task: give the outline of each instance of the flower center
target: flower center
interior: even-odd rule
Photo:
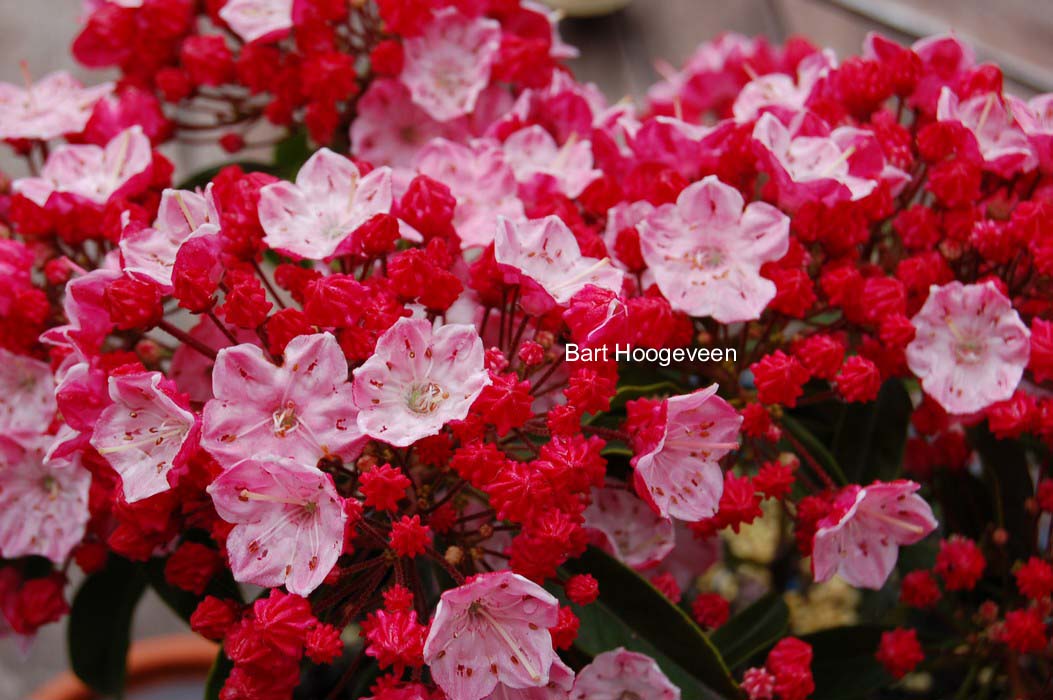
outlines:
[[[47,494],[50,500],[55,500],[59,494],[59,487],[58,482],[53,475],[46,475],[41,481],[41,485],[43,489]]]
[[[294,430],[298,426],[299,422],[295,410],[295,405],[289,402],[285,407],[275,411],[273,415],[273,428],[276,436],[283,437],[290,431]]]
[[[957,342],[955,346],[955,355],[957,360],[962,363],[969,364],[978,364],[983,360],[986,348],[986,343],[983,339],[962,339]]]
[[[416,413],[426,415],[434,413],[450,395],[439,384],[432,382],[413,385],[407,398],[407,404],[410,410]]]
[[[715,247],[701,247],[685,255],[686,260],[695,270],[712,270],[721,266],[725,259],[725,250]]]

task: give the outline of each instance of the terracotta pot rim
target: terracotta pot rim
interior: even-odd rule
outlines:
[[[177,634],[138,640],[132,644],[128,657],[127,687],[131,689],[144,687],[162,680],[177,678],[208,671],[212,664],[218,651],[219,646],[193,634]],[[70,672],[65,672],[38,689],[30,696],[30,700],[97,700],[98,696]]]

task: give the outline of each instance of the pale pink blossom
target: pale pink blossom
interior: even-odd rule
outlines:
[[[47,363],[0,348],[0,435],[16,438],[21,435],[38,434],[49,426],[54,417],[56,409],[55,390],[55,380],[50,367]]]
[[[680,689],[671,682],[653,659],[646,655],[619,647],[598,655],[577,674],[570,700],[624,700],[629,697],[651,700],[680,700]]]
[[[658,564],[646,569],[648,575],[670,574],[682,591],[689,590],[695,581],[723,559],[723,545],[719,535],[699,536],[684,521],[674,520],[675,546]]]
[[[434,13],[421,35],[404,39],[404,67],[400,77],[401,81],[409,90],[413,100],[437,121],[447,121],[472,112],[479,96],[489,83],[491,68],[497,56],[501,41],[501,26],[497,21],[483,17],[469,19],[453,8],[446,8]]]
[[[609,258],[598,259],[583,256],[573,233],[559,217],[549,215],[545,218],[515,222],[499,217],[494,252],[496,262],[512,269],[513,273],[535,283],[538,288],[522,290],[524,305],[543,310],[556,304],[565,304],[588,284],[620,294],[625,275],[613,266]]]
[[[66,72],[54,72],[36,82],[23,87],[7,83],[0,83],[0,139],[33,139],[48,140],[67,134],[77,133],[83,130],[89,119],[95,104],[100,98],[113,91],[113,83],[105,83],[87,88]]]
[[[214,361],[195,349],[181,342],[172,355],[169,375],[181,391],[187,394],[192,402],[204,403],[213,398],[212,389],[212,381]],[[231,345],[230,340],[213,319],[203,316],[199,322],[189,331],[189,335],[206,346],[217,351]],[[228,328],[234,335],[239,344],[260,345],[260,338],[254,331],[237,328]]]
[[[244,344],[220,350],[213,371],[213,398],[204,407],[202,446],[225,466],[259,454],[289,457],[314,468],[320,459],[332,456],[348,460],[357,457],[364,440],[356,422],[357,410],[353,401],[346,360],[335,337],[327,333],[297,336],[286,346],[283,365],[277,367],[269,361],[259,346]]]
[[[448,696],[457,700],[480,700],[493,693],[499,684],[511,689],[540,688],[549,684],[551,668],[558,660],[548,629],[556,624],[559,604],[554,597],[537,584],[509,571],[479,574],[461,586],[444,592],[437,606],[424,647],[424,660],[429,666],[433,679]]]
[[[170,489],[168,477],[173,468],[183,465],[197,445],[198,425],[196,415],[178,400],[171,382],[159,372],[143,372],[134,374],[111,376],[109,382],[109,397],[113,403],[103,411],[91,437],[91,444],[110,464],[121,477],[125,498],[130,504]]]
[[[585,524],[591,543],[608,552],[627,565],[636,568],[646,568],[660,562],[675,546],[674,524],[669,518],[658,515],[641,499],[621,485],[608,485],[601,489],[593,489],[592,502],[584,512]]]
[[[637,491],[651,501],[660,515],[688,521],[699,521],[715,514],[723,490],[724,476],[718,460],[738,447],[738,433],[743,418],[725,400],[715,394],[719,386],[715,384],[707,388],[669,398],[663,402],[661,413],[662,424],[654,442],[636,453],[632,460],[635,471]]]
[[[948,87],[944,87],[940,94],[937,109],[938,121],[960,124],[974,136],[986,169],[1005,177],[1034,169],[1039,162],[1028,137],[1015,121],[1014,116],[1001,95],[993,92],[971,97],[963,101]]]
[[[591,144],[588,140],[579,138],[573,135],[560,146],[547,130],[536,124],[517,131],[506,139],[503,146],[506,159],[515,174],[516,181],[527,184],[539,176],[553,178],[559,190],[570,198],[578,197],[590,183],[602,175],[602,171],[594,169]]]
[[[391,170],[386,167],[376,168],[364,177],[352,161],[324,147],[315,153],[301,168],[294,183],[278,182],[267,185],[261,191],[258,209],[260,221],[265,233],[264,242],[272,248],[293,257],[321,260],[335,255],[347,238],[360,226],[376,214],[389,213],[392,203]]]
[[[294,0],[230,0],[219,10],[219,15],[241,39],[247,42],[263,39],[270,40],[279,38],[293,26],[292,16]]]
[[[797,115],[789,128],[771,113],[765,113],[756,122],[753,135],[762,164],[775,181],[780,205],[793,210],[809,200],[829,205],[842,200],[856,201],[870,195],[881,182],[887,183],[892,194],[897,194],[910,178],[907,174],[886,162],[881,146],[871,132],[853,127],[840,127],[822,135],[825,125],[808,113]],[[810,121],[815,122],[806,129],[801,129]]]
[[[440,138],[431,141],[418,153],[415,166],[419,172],[447,185],[457,201],[454,216],[454,225],[464,247],[485,246],[494,240],[498,215],[515,219],[524,217],[523,205],[516,195],[516,181],[514,173],[506,162],[502,151],[493,141],[477,140],[466,146]]]
[[[1029,331],[1008,299],[992,282],[964,285],[956,280],[942,286],[933,286],[922,308],[911,320],[916,330],[915,339],[905,348],[908,367],[920,379],[924,390],[951,414],[966,414],[978,411],[996,402],[1010,398],[1020,381],[1030,354]]]
[[[1030,140],[1032,146],[1044,171],[1049,172],[1053,169],[1053,93],[1036,96],[1026,102],[1014,96],[1005,95],[1006,106],[1012,117]]]
[[[810,55],[803,59],[798,66],[796,78],[784,73],[771,73],[754,78],[742,88],[733,105],[733,113],[736,121],[744,123],[756,118],[762,111],[774,109],[786,114],[793,114],[804,108],[816,85],[837,67],[837,59],[832,50],[827,49]]]
[[[152,227],[126,227],[119,243],[124,271],[132,275],[149,278],[166,290],[172,289],[172,271],[179,248],[192,236],[219,233],[219,217],[211,196],[211,185],[204,195],[186,190],[168,189],[164,190],[156,219]]]
[[[483,343],[475,328],[469,325],[451,324],[435,327],[426,319],[401,318],[379,338],[373,355],[354,372],[354,399],[359,408],[358,427],[366,435],[399,447],[405,447],[422,438],[439,433],[447,422],[465,419],[472,404],[490,380],[484,365]]]
[[[696,316],[710,316],[724,323],[751,320],[759,317],[776,292],[774,283],[760,275],[763,263],[777,260],[787,253],[789,242],[789,217],[765,202],[745,203],[738,190],[722,183],[713,175],[682,190],[675,204],[665,204],[655,210],[639,225],[641,252],[654,275],[657,285],[674,309]]]
[[[403,84],[393,79],[379,79],[372,82],[357,104],[357,115],[351,124],[350,133],[352,151],[357,156],[378,165],[386,165],[399,168],[408,168],[412,165],[420,149],[432,139],[440,137],[456,141],[462,140],[469,134],[466,119],[457,119],[446,122],[436,121],[412,100],[408,90]]]
[[[936,529],[937,523],[930,507],[916,492],[921,487],[913,481],[900,480],[888,483],[878,482],[866,487],[851,485],[841,492],[835,502],[834,511],[820,522],[814,538],[812,563],[815,581],[825,581],[837,574],[853,586],[878,589],[883,586],[896,563],[899,547],[916,543]]]
[[[226,469],[207,489],[221,519],[235,525],[227,539],[226,546],[231,570],[236,580],[264,587],[285,586],[290,593],[306,596],[319,586],[332,569],[343,550],[346,515],[342,498],[338,494],[330,476],[297,460],[264,455],[244,460]]]
[[[499,684],[491,695],[487,696],[486,700],[567,700],[574,683],[575,673],[557,657],[553,661],[549,674],[549,682],[544,686],[524,688],[512,688]]]
[[[91,473],[81,465],[79,456],[61,457],[51,454],[49,447],[59,440],[38,434],[19,443],[5,435],[0,437],[0,556],[10,559],[34,555],[45,557],[60,565],[64,563],[72,550],[83,538],[89,517],[88,501]]]
[[[144,184],[152,163],[151,143],[139,126],[133,126],[115,135],[104,148],[91,144],[62,144],[51,152],[39,176],[17,179],[12,186],[14,191],[28,198],[41,207],[45,206],[53,193],[64,193],[77,196],[96,204],[104,204],[115,194],[128,192]]]

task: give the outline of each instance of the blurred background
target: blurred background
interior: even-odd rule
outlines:
[[[1005,69],[1008,90],[1024,96],[1053,89],[1053,36],[1053,14],[1048,0],[734,0],[632,0],[624,9],[592,17],[568,18],[561,29],[564,39],[582,51],[573,66],[580,79],[596,82],[612,102],[626,96],[641,97],[657,77],[653,66],[656,59],[679,66],[700,42],[729,30],[749,35],[766,34],[776,43],[795,33],[806,36],[815,44],[833,48],[841,56],[858,53],[866,32],[874,30],[908,43],[919,36],[952,30],[975,46],[979,59],[998,63]],[[24,60],[35,78],[57,69],[69,70],[87,84],[110,78],[105,72],[89,72],[74,65],[67,48],[77,31],[81,0],[0,0],[0,81],[23,82],[19,62]],[[29,698],[35,688],[68,668],[63,628],[57,624],[45,629],[26,652],[10,640],[0,640],[0,700]],[[183,631],[182,625],[155,597],[147,596],[136,612],[135,637],[142,638]],[[200,149],[184,150],[169,151],[183,173],[220,161],[222,153]],[[165,691],[158,689],[135,697],[168,700],[196,697],[186,689]],[[625,0],[547,0],[552,6],[623,5]],[[0,153],[0,169],[16,176],[22,173],[21,164]]]

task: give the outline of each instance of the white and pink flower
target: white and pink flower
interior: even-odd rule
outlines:
[[[96,102],[113,91],[113,83],[106,83],[86,88],[67,72],[54,72],[35,82],[22,87],[7,83],[0,83],[0,139],[33,139],[48,140],[68,134],[78,133],[85,128]]]
[[[619,647],[598,655],[577,674],[570,700],[622,700],[626,698],[646,698],[650,700],[680,700],[680,689],[674,685],[651,657]]]
[[[1009,177],[1016,173],[1033,170],[1038,164],[1036,153],[1027,135],[1014,120],[1014,114],[1002,96],[993,92],[974,96],[962,101],[950,88],[944,87],[940,94],[937,109],[938,121],[960,124],[973,135],[984,161],[985,168],[1004,177]]]
[[[270,41],[280,38],[293,27],[293,10],[294,0],[230,0],[219,10],[219,15],[241,39],[247,42],[261,40]]]

